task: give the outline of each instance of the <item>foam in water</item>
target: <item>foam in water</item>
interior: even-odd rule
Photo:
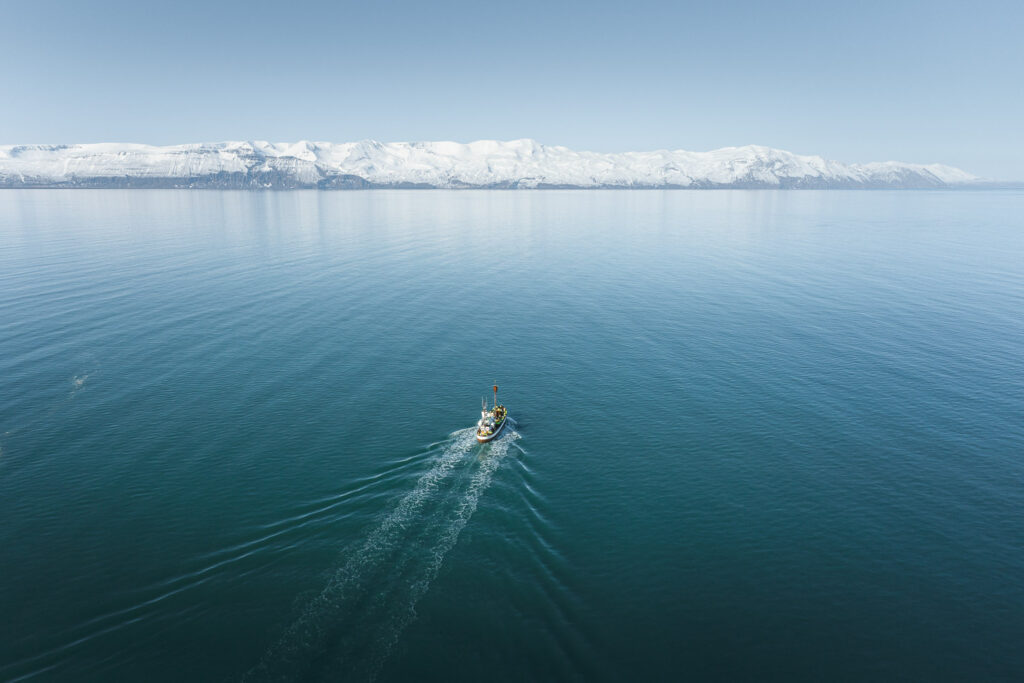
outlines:
[[[419,512],[437,489],[475,444],[474,429],[454,431],[441,455],[431,469],[421,476],[413,490],[404,496],[395,508],[369,536],[363,544],[341,568],[337,570],[321,593],[310,602],[300,616],[268,651],[259,664],[245,676],[245,680],[290,680],[298,677],[324,649],[332,627],[337,620],[339,609],[352,599],[368,578],[378,570],[400,539],[402,530]]]
[[[405,629],[416,617],[415,607],[437,576],[445,557],[456,543],[460,534],[476,510],[481,496],[491,485],[495,472],[513,444],[521,435],[510,428],[503,436],[493,442],[488,453],[482,457],[480,467],[474,474],[468,486],[458,499],[451,513],[444,519],[424,565],[420,568],[418,576],[411,584],[408,598],[392,618],[385,634],[377,643],[378,649],[371,657],[370,680],[376,677],[391,651]]]

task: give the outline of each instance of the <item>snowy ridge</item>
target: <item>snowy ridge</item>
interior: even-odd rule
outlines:
[[[372,141],[337,143],[300,141],[296,143],[230,142],[160,146],[120,143],[0,146],[0,187],[152,187],[241,188],[252,189],[414,187],[455,188],[728,188],[925,188],[977,184],[981,179],[954,167],[893,162],[847,164],[760,146],[728,147],[707,152],[667,151],[612,153],[578,152],[525,139],[510,141],[383,143]]]

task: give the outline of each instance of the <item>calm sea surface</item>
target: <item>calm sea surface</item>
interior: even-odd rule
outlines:
[[[134,681],[397,680],[1024,680],[1024,196],[1022,192],[512,191],[238,192],[232,191],[0,191],[0,680]],[[471,436],[481,398],[495,381],[516,425],[498,441],[481,447]]]

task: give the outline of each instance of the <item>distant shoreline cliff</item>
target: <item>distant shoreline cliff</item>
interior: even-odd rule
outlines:
[[[295,143],[233,142],[159,146],[123,143],[68,145],[0,145],[0,188],[168,188],[276,190],[303,189],[445,188],[452,189],[914,189],[994,186],[962,170],[940,164],[925,165],[894,162],[847,164],[760,146],[730,147],[708,152],[666,151],[613,153],[579,152],[530,140],[507,141],[388,143],[369,141],[346,143],[301,142]]]

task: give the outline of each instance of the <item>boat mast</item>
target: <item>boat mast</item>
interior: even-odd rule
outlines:
[[[498,404],[497,403],[497,395],[498,387],[496,384],[493,386],[494,394],[494,409],[496,410]]]

